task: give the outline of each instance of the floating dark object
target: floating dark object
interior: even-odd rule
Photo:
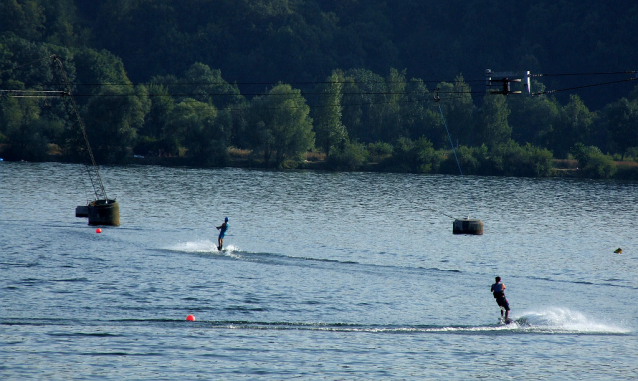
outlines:
[[[620,254],[621,252],[622,254],[622,250],[623,249],[619,248],[615,250],[614,253]]]
[[[88,213],[89,225],[107,225],[120,226],[119,205],[115,200],[102,199],[92,201],[88,206]]]
[[[76,217],[88,217],[89,221],[89,225],[105,225],[120,226],[119,207],[117,201],[108,199],[108,200],[100,199],[102,200],[95,200],[84,206],[76,206]]]
[[[464,234],[479,235],[483,235],[483,224],[481,220],[475,219],[465,218],[467,219],[455,219],[453,223],[453,234]]]

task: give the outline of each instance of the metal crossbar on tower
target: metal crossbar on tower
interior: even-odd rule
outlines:
[[[530,71],[493,72],[489,69],[485,70],[486,82],[486,91],[491,94],[501,94],[505,95],[514,94],[523,94],[531,96],[530,81],[531,76]],[[511,90],[511,83],[521,83],[523,88],[522,90]],[[493,90],[494,87],[498,87],[498,90]]]

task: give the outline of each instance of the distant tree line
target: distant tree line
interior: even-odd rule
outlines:
[[[101,163],[125,163],[135,154],[150,157],[183,157],[190,165],[216,166],[229,164],[229,146],[248,152],[253,165],[280,167],[303,166],[308,151],[326,156],[326,168],[341,170],[359,169],[427,173],[458,173],[457,158],[464,174],[547,176],[554,174],[553,159],[576,158],[582,174],[589,177],[636,177],[635,171],[619,171],[613,161],[638,158],[638,87],[592,111],[578,95],[571,93],[567,99],[554,96],[497,95],[485,93],[483,82],[473,86],[459,73],[452,81],[426,82],[392,66],[399,62],[396,45],[389,37],[392,24],[382,2],[371,1],[366,7],[350,1],[185,1],[182,7],[173,1],[111,0],[99,4],[81,1],[0,0],[0,91],[0,151],[6,159],[45,160],[52,150],[73,159],[82,151],[77,124],[68,109],[68,97],[42,96],[42,91],[59,90],[61,81],[49,57],[54,54],[62,58],[96,158]],[[218,67],[228,68],[236,79],[246,72],[246,82],[225,81],[221,70],[207,63],[219,56],[219,48],[227,58]],[[270,37],[255,46],[238,42],[266,31]],[[293,80],[289,83],[263,80],[265,73]],[[365,59],[374,52],[383,64],[377,67]],[[243,34],[232,34],[239,24],[253,27]],[[533,80],[533,92],[544,92],[545,84]],[[417,11],[417,2],[406,2],[403,7]],[[330,44],[320,40],[331,29]],[[258,70],[260,63],[272,68]]]

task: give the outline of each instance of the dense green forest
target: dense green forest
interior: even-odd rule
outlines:
[[[551,176],[557,159],[576,159],[580,176],[638,178],[638,90],[634,63],[638,62],[638,5],[630,2],[507,0],[405,0],[397,3],[377,0],[0,0],[0,155],[7,160],[49,160],[52,154],[63,160],[79,160],[83,153],[79,125],[70,108],[77,106],[98,163],[125,163],[140,155],[150,162],[176,162],[199,166],[240,165],[440,173],[458,173],[457,158],[464,173],[484,175]],[[485,70],[531,73],[531,94],[501,95],[486,88]],[[72,85],[69,92],[63,85],[64,74]],[[63,71],[54,63],[53,54],[62,61]],[[511,81],[512,90],[521,90],[520,84]]]

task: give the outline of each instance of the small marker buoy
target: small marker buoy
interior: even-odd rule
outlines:
[[[614,253],[619,253],[617,254],[622,253],[622,249],[620,248],[619,248],[615,250]]]
[[[102,232],[101,228],[97,228],[96,231],[96,233],[101,233]]]
[[[196,320],[194,316],[195,315],[188,315],[186,319],[188,321],[194,321]]]

